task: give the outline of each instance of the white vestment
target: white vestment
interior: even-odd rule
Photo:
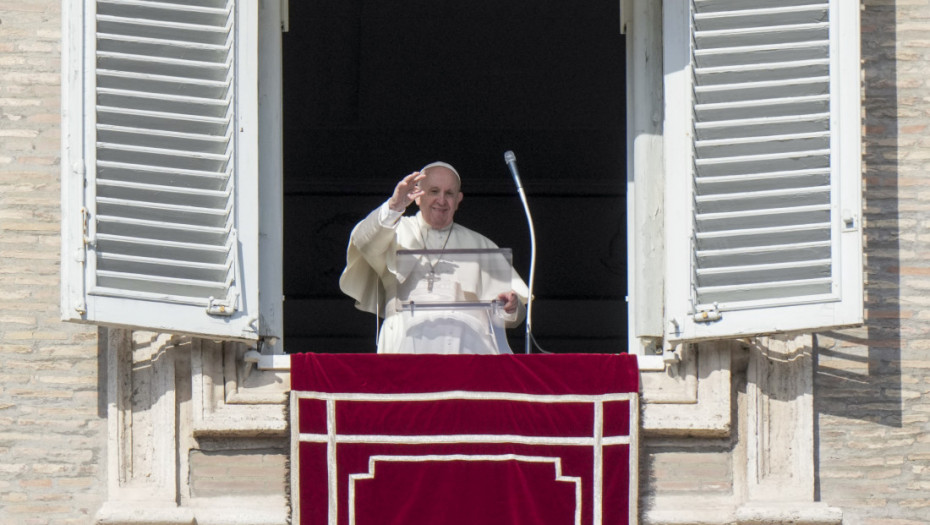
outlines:
[[[378,343],[378,353],[510,353],[507,343],[498,344],[488,335],[487,324],[474,316],[451,313],[416,313],[417,324],[405,323],[399,307],[399,293],[406,300],[418,299],[451,300],[488,300],[486,291],[466,277],[462,283],[446,275],[427,291],[424,284],[415,290],[405,289],[403,281],[408,277],[398,270],[397,250],[418,250],[497,249],[497,245],[482,235],[456,223],[442,230],[431,229],[419,213],[385,224],[384,205],[371,213],[353,229],[347,251],[347,264],[339,282],[341,290],[355,300],[358,309],[384,317]],[[528,290],[526,284],[511,267],[510,289],[520,298],[518,311],[503,318],[507,327],[517,326],[523,321]]]

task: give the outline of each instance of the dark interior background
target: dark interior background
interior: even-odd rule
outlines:
[[[465,198],[455,220],[514,250],[514,265],[528,281],[530,258],[529,232],[523,209],[502,155],[507,150],[514,150],[536,225],[537,255],[533,330],[540,345],[550,352],[618,352],[626,349],[625,94],[624,38],[619,32],[619,1],[591,0],[582,4],[560,0],[408,1],[318,0],[290,2],[290,31],[284,34],[285,262],[285,341],[289,352],[375,352],[374,316],[356,310],[351,299],[340,293],[337,282],[345,262],[345,246],[353,225],[389,197],[398,179],[434,160],[450,162],[462,173]],[[518,353],[524,350],[524,328],[510,332],[511,347]]]

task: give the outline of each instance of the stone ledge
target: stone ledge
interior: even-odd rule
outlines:
[[[807,502],[796,503],[788,502],[772,502],[763,504],[757,503],[752,503],[741,506],[736,511],[736,524],[741,525],[779,525],[783,524],[800,525],[841,525],[843,520],[843,514],[841,509],[829,506],[825,503]]]
[[[106,502],[96,515],[96,525],[196,525],[194,513],[189,509],[178,507],[171,503],[164,503],[158,506],[151,502]]]
[[[289,521],[289,509],[284,498],[206,498],[192,501],[191,506],[179,507],[170,502],[157,507],[152,502],[125,501],[105,503],[96,516],[96,525],[287,525]]]
[[[841,525],[843,520],[842,510],[820,502],[776,502],[736,504],[729,498],[718,499],[710,498],[698,502],[690,498],[680,499],[676,504],[662,504],[663,510],[656,509],[645,512],[642,518],[643,525]]]
[[[196,525],[288,525],[290,521],[290,510],[286,498],[277,496],[258,496],[249,498],[235,497],[196,498],[191,500],[189,504],[194,513]]]
[[[735,523],[735,509],[731,506],[721,506],[713,509],[680,508],[675,510],[653,510],[645,513],[642,520],[643,525],[731,525]]]
[[[195,418],[192,430],[194,437],[252,437],[287,436],[289,429],[284,406],[276,407],[269,405],[252,410],[248,409],[254,407],[243,407],[239,410],[225,408],[209,413],[207,417]]]

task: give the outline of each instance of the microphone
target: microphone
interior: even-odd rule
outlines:
[[[518,191],[523,191],[522,183],[517,170],[515,154],[511,150],[507,150],[504,154],[505,163],[507,164],[510,170]]]
[[[533,291],[535,276],[536,244],[535,233],[533,221],[523,187],[522,182],[519,176],[516,164],[516,159],[513,151],[507,150],[504,155],[504,159],[510,170],[515,183],[525,212],[529,228],[531,247],[530,268],[526,309],[525,354],[531,353],[532,330],[532,313]]]

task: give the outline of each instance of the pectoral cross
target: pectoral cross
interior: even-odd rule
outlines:
[[[436,281],[440,280],[440,277],[433,271],[431,271],[426,275],[428,287],[428,292],[433,292],[433,286]]]

